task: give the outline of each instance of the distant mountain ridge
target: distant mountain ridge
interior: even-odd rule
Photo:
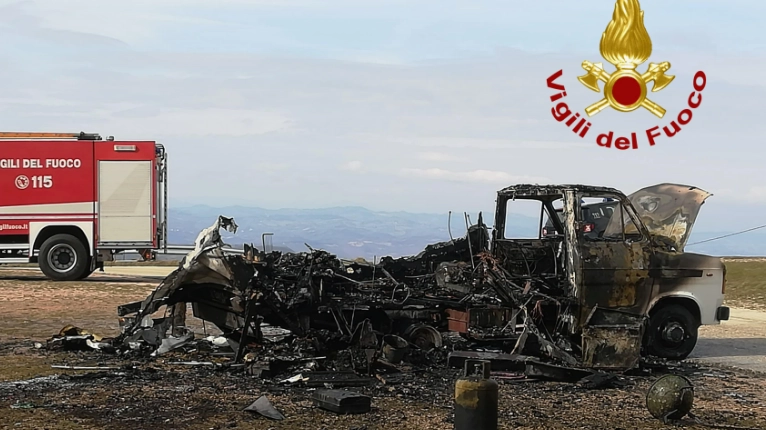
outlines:
[[[307,244],[314,248],[324,249],[343,258],[394,256],[414,255],[423,250],[427,244],[450,240],[450,229],[453,238],[462,237],[466,231],[463,213],[453,213],[448,230],[448,213],[440,214],[374,211],[357,206],[310,209],[266,209],[254,207],[232,206],[217,208],[205,205],[169,208],[169,242],[175,244],[192,244],[200,230],[209,226],[221,215],[234,218],[239,227],[237,234],[222,232],[225,241],[234,247],[241,248],[243,243],[261,244],[261,234],[273,232],[272,245],[305,252]],[[745,234],[689,247],[687,251],[730,256],[766,256],[766,232]],[[535,219],[522,215],[512,214],[508,225],[525,234],[536,232],[529,227],[536,224]],[[694,230],[689,244],[732,232],[698,232]],[[494,211],[483,211],[484,223],[491,227],[494,220]],[[469,213],[471,222],[477,222],[478,213]]]
[[[279,209],[275,210],[238,206],[218,208],[200,205],[169,210],[169,237],[171,243],[191,243],[202,228],[209,226],[220,215],[233,217],[240,228],[236,235],[224,231],[224,239],[234,246],[240,247],[242,243],[253,243],[260,246],[262,233],[274,233],[272,241],[275,246],[284,246],[296,251],[307,250],[306,243],[313,248],[321,248],[345,258],[384,256],[388,255],[397,256],[417,254],[428,244],[450,239],[447,214],[425,214],[402,212],[378,212],[359,207],[339,207],[316,209]],[[462,214],[452,214],[452,237],[462,237],[465,233],[465,223]],[[476,222],[477,214],[470,214],[471,222]]]

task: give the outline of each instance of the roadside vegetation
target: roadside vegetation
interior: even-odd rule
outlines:
[[[766,309],[766,258],[737,258],[735,259],[725,259],[727,270],[726,301],[729,306],[742,307],[758,309]]]

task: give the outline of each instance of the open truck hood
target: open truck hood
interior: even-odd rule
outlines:
[[[660,184],[641,189],[628,196],[632,204],[651,235],[664,244],[671,246],[676,252],[683,252],[701,207],[711,194],[696,187],[677,184]]]

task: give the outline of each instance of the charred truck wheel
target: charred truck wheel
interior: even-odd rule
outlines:
[[[68,234],[57,234],[47,239],[41,246],[39,254],[39,266],[43,273],[49,278],[56,281],[71,281],[80,279],[89,272],[88,254],[85,247],[80,240],[73,236]]]
[[[674,360],[683,360],[691,353],[696,345],[700,323],[696,317],[684,306],[677,304],[669,304],[657,309],[650,317],[647,335],[648,350],[649,354],[662,358]]]

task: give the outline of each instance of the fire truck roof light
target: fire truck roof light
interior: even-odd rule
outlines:
[[[119,152],[135,152],[137,149],[136,145],[114,145],[114,151]]]

